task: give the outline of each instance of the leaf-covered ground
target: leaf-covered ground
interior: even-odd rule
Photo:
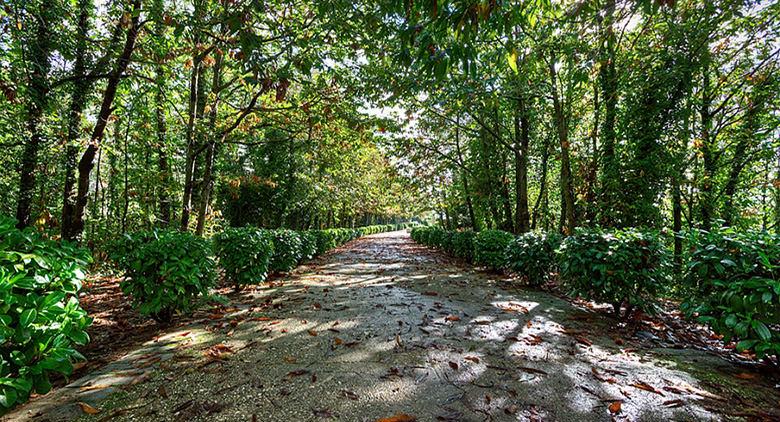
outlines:
[[[117,361],[8,415],[7,420],[59,421],[63,420],[206,421],[341,420],[350,421],[401,420],[438,421],[520,420],[707,420],[779,418],[780,394],[773,379],[700,350],[685,349],[645,331],[629,336],[614,320],[594,310],[575,306],[548,293],[520,288],[496,275],[480,272],[413,243],[403,231],[366,237],[351,243],[287,278],[234,297],[230,306],[168,330]]]

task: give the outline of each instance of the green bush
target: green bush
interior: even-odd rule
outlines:
[[[505,252],[508,244],[513,240],[514,236],[510,233],[499,230],[485,230],[478,233],[474,240],[474,259],[475,263],[493,269],[502,269],[506,264]]]
[[[90,260],[89,252],[66,242],[61,243],[45,239],[31,229],[20,231],[15,228],[16,220],[0,216],[0,413],[27,400],[32,392],[44,394],[52,388],[48,377],[55,372],[67,376],[72,373],[74,360],[84,360],[83,356],[74,349],[75,345],[84,345],[90,340],[85,330],[92,321],[80,306],[77,297],[84,276],[84,269]]]
[[[470,230],[465,231],[457,231],[452,233],[451,238],[451,253],[455,256],[470,262],[473,260],[474,250],[474,242],[476,235],[476,233]]]
[[[273,254],[273,240],[267,231],[250,227],[228,228],[214,237],[214,249],[220,265],[225,272],[226,279],[238,288],[243,285],[256,284],[262,283],[267,277],[271,258]]]
[[[302,258],[303,250],[303,242],[300,235],[293,230],[281,229],[269,231],[273,239],[274,251],[270,265],[271,272],[288,272],[296,267]]]
[[[541,285],[550,280],[556,268],[556,256],[555,251],[559,248],[561,241],[561,236],[553,233],[548,234],[532,232],[528,232],[514,238],[507,247],[506,252],[507,268],[521,276],[530,285]]]
[[[685,280],[693,293],[681,306],[689,316],[697,314],[700,321],[708,324],[727,341],[736,340],[738,351],[751,350],[759,357],[774,355],[780,358],[780,260],[780,236],[762,232],[737,232],[729,228],[695,233],[695,245],[687,269]]]
[[[647,310],[668,282],[670,272],[668,251],[657,232],[626,229],[607,232],[596,230],[578,230],[575,234],[564,239],[559,250],[559,260],[561,279],[571,294],[580,296],[586,299],[611,304],[616,315],[620,317],[627,317],[636,309]],[[621,315],[621,308],[626,309]]]
[[[187,313],[197,304],[199,296],[206,295],[215,282],[215,266],[209,242],[192,234],[175,231],[151,231],[130,234],[114,244],[111,257],[126,273],[126,277],[121,283],[122,290],[132,297],[133,303],[140,313],[151,317],[159,322],[168,323],[176,313]]]
[[[301,238],[302,243],[301,252],[301,260],[309,260],[313,258],[317,253],[317,237],[313,232],[309,231],[300,231],[299,234]]]

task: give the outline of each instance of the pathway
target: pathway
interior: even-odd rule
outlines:
[[[621,339],[616,333],[613,320],[542,292],[513,288],[494,275],[480,272],[413,243],[404,231],[362,237],[277,283],[255,290],[237,299],[226,312],[204,316],[201,322],[172,330],[108,367],[34,401],[11,415],[6,420],[61,421],[81,417],[87,420],[182,421],[369,421],[406,414],[423,421],[539,420],[573,421],[598,420],[714,420],[769,410],[780,402],[775,387],[735,376],[743,371],[714,356],[690,350],[641,347],[636,339]]]

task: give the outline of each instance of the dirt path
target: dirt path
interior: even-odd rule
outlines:
[[[413,243],[403,231],[363,237],[271,287],[260,288],[236,300],[225,314],[216,313],[195,324],[168,332],[103,371],[36,400],[10,416],[10,420],[61,421],[80,416],[87,420],[188,421],[296,421],[321,420],[370,421],[403,413],[417,417],[419,421],[544,420],[570,421],[599,420],[705,420],[760,414],[780,404],[777,391],[771,384],[735,376],[743,371],[716,357],[697,351],[640,347],[638,341],[616,337],[611,319],[580,308],[545,293],[506,287],[497,277],[454,263],[445,257]],[[89,404],[98,414],[87,416],[77,401]]]

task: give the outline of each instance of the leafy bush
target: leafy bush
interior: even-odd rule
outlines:
[[[169,322],[175,313],[188,313],[198,301],[198,297],[206,294],[215,281],[214,260],[209,242],[192,234],[174,231],[151,231],[126,235],[123,239],[115,243],[111,257],[128,276],[121,283],[121,289],[132,297],[133,303],[140,313],[151,317],[159,322]]]
[[[551,274],[556,270],[556,252],[561,242],[561,236],[553,233],[548,234],[532,232],[528,232],[514,238],[507,247],[506,252],[507,267],[524,278],[529,285],[542,285],[551,278]]]
[[[274,251],[270,265],[271,272],[287,272],[295,268],[301,260],[303,252],[303,242],[300,235],[293,230],[281,229],[269,231],[273,239]]]
[[[506,264],[506,259],[505,252],[508,244],[513,240],[514,236],[510,233],[499,230],[485,230],[478,233],[474,240],[474,259],[475,263],[493,269],[498,269],[503,268]]]
[[[728,227],[707,232],[696,232],[698,245],[692,252],[686,275],[686,281],[694,294],[682,304],[683,309],[688,315],[698,314],[699,320],[710,325],[716,333],[723,334],[725,341],[738,340],[737,349],[741,351],[748,350],[755,352],[757,356],[775,355],[780,358],[780,264],[780,236],[762,232],[736,232]]]
[[[451,253],[455,256],[471,262],[473,260],[474,250],[474,240],[476,236],[475,232],[469,230],[467,231],[457,231],[452,233],[450,242],[451,244]]]
[[[227,280],[234,284],[237,288],[243,285],[262,283],[268,276],[269,266],[274,251],[274,247],[272,239],[268,232],[260,229],[248,227],[228,228],[214,237],[214,249]]]
[[[647,309],[667,283],[670,273],[668,251],[656,232],[626,229],[607,232],[596,230],[580,230],[563,241],[559,250],[559,262],[562,281],[572,294],[581,296],[586,299],[611,304],[617,316],[627,317],[636,309]],[[621,307],[625,307],[625,312],[621,314]]]
[[[310,231],[300,231],[299,234],[301,238],[302,243],[301,252],[301,260],[309,260],[313,258],[317,253],[317,238],[315,234]]]
[[[33,391],[42,394],[47,393],[51,387],[49,376],[54,373],[70,376],[73,369],[72,361],[85,359],[74,349],[75,345],[84,345],[90,340],[85,330],[92,321],[80,306],[77,297],[84,276],[84,268],[90,260],[89,252],[66,242],[61,243],[45,239],[31,229],[20,231],[15,228],[16,220],[0,216],[0,413],[27,400]]]

